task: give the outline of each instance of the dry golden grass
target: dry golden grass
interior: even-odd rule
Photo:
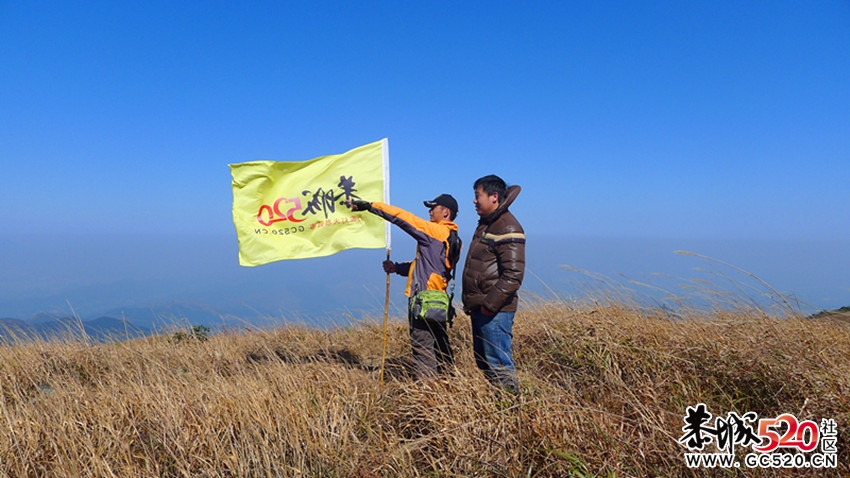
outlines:
[[[516,317],[514,354],[523,391],[517,398],[490,388],[474,365],[468,320],[462,316],[450,331],[458,366],[454,377],[413,382],[404,370],[409,352],[406,324],[397,319],[390,322],[384,383],[380,381],[383,328],[367,322],[328,331],[289,325],[274,330],[212,335],[208,341],[184,340],[175,343],[167,336],[107,344],[73,341],[33,342],[0,348],[0,476],[19,477],[304,477],[385,477],[446,476],[562,477],[567,476],[848,476],[847,433],[850,404],[850,323],[832,318],[769,317],[744,310],[701,313],[675,321],[633,304],[583,306],[561,302],[541,302],[523,307]],[[686,407],[702,403],[715,414],[755,412],[763,418],[792,412],[799,419],[835,418],[839,425],[839,468],[826,470],[688,469],[684,464],[684,447],[678,443]]]

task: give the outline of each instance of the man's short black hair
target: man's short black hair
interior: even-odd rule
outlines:
[[[476,180],[473,186],[473,190],[477,190],[480,185],[486,194],[491,195],[497,192],[499,201],[500,203],[506,194],[506,184],[504,180],[497,176],[492,174],[480,178]]]

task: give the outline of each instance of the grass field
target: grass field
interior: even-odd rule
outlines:
[[[850,322],[840,315],[774,316],[747,307],[680,314],[614,301],[605,305],[539,301],[524,306],[516,316],[514,351],[523,392],[514,398],[488,386],[474,365],[468,319],[462,315],[450,331],[458,365],[454,376],[416,383],[406,374],[409,351],[406,323],[390,317],[385,361],[383,325],[365,321],[327,331],[289,324],[272,330],[223,333],[197,339],[190,332],[105,344],[77,340],[23,343],[0,348],[0,476],[19,477],[270,477],[411,477],[415,476],[550,477],[581,476],[849,476],[847,434],[850,404]],[[776,469],[744,467],[743,456],[753,451],[740,445],[735,449],[741,468],[686,468],[682,438],[686,408],[701,403],[716,416],[754,411],[760,419],[792,414],[800,421],[830,418],[838,423],[838,468]]]

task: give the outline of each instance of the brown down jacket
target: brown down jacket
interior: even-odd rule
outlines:
[[[470,242],[462,277],[462,298],[464,311],[468,314],[479,309],[482,305],[493,312],[515,312],[517,308],[517,292],[523,280],[525,268],[525,248],[526,238],[521,225],[508,209],[521,190],[520,186],[514,185],[507,188],[505,197],[494,212],[481,218]]]

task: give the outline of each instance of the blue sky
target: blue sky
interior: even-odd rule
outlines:
[[[249,273],[229,269],[237,260],[228,164],[258,159],[301,160],[337,153],[387,137],[390,145],[392,203],[425,214],[420,202],[446,191],[460,199],[460,233],[474,229],[471,182],[492,172],[524,188],[513,209],[531,237],[586,239],[714,241],[774,241],[809,244],[805,257],[828,268],[850,256],[850,189],[844,184],[850,174],[850,7],[847,1],[587,2],[29,2],[0,0],[0,189],[0,240],[6,241],[4,294],[27,294],[130,277],[191,277],[203,268],[205,275]],[[175,236],[215,250],[181,264],[191,253],[167,249]],[[787,248],[777,256],[740,267],[775,268],[796,253]],[[414,247],[394,232],[394,253],[402,260]],[[832,283],[850,295],[849,274],[830,271]],[[163,242],[162,249],[141,250],[131,242]],[[94,251],[78,244],[93,244],[92,236],[105,243]],[[298,264],[268,265],[281,274]],[[564,261],[581,264],[582,258],[564,254]],[[787,282],[792,291],[812,284]]]

